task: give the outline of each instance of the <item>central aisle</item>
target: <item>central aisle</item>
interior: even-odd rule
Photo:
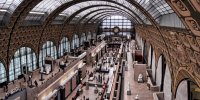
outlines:
[[[89,86],[89,89],[86,89],[86,86],[81,87],[81,85],[80,85],[68,96],[66,100],[73,100],[72,98],[76,97],[76,96],[78,89],[82,88],[83,92],[82,91],[76,99],[77,100],[88,100],[85,98],[88,98],[90,100],[100,100],[100,98],[101,96],[105,97],[105,95],[107,92],[107,90],[105,94],[103,91],[104,83],[106,83],[107,88],[110,87],[112,82],[110,82],[112,78],[113,80],[114,74],[114,72],[116,68],[115,68],[114,64],[115,60],[113,59],[115,54],[118,54],[117,49],[114,53],[112,50],[108,50],[109,53],[105,53],[98,61],[94,66],[90,65],[87,66],[87,70],[88,72],[86,76],[83,80],[83,84],[84,82],[88,82]],[[90,80],[89,75],[90,77],[89,73],[93,73],[93,75],[94,79]],[[98,80],[98,76],[101,76],[102,74],[102,82],[99,82]],[[98,89],[98,93],[95,93],[95,89],[96,89],[95,85],[96,85]],[[96,70],[100,69],[104,71],[105,72],[100,72]],[[100,64],[102,65],[100,68]],[[103,93],[102,95],[99,94]],[[104,79],[103,77],[104,75]],[[107,71],[109,72],[106,72]]]
[[[132,54],[131,52],[127,52],[127,61],[128,71],[125,71],[124,74],[125,78],[124,76],[124,100],[134,100],[137,94],[139,95],[139,100],[153,100],[153,92],[149,90],[146,83],[139,83],[135,81],[134,80],[134,71],[132,58]],[[128,82],[130,83],[131,95],[127,95],[128,86]]]

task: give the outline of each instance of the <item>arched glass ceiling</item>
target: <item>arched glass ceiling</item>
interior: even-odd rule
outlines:
[[[95,20],[96,18],[100,19],[100,16],[106,15],[104,14],[110,15],[112,13],[103,13],[104,11],[101,12],[95,13],[92,14],[88,17],[82,20],[81,23],[86,23],[92,16]],[[102,14],[97,14],[100,13]],[[95,17],[95,15],[96,15],[96,16]],[[91,17],[90,18],[90,16],[91,16]]]
[[[23,0],[0,0],[0,9],[2,12],[6,12],[13,13],[14,11],[19,5]]]
[[[115,8],[112,8],[112,7],[99,7],[98,9],[96,6],[95,8],[90,8],[91,10],[86,10],[78,14],[78,16],[82,16],[75,22],[78,23],[79,21],[81,21],[80,23],[82,23],[81,19],[83,19],[83,17],[85,17],[85,19],[89,19],[90,17],[88,17],[93,14],[93,15],[99,13],[99,12],[110,11],[112,10],[113,11],[113,10],[120,10]],[[88,16],[86,16],[87,14]],[[89,15],[88,15],[89,14]],[[74,20],[74,19],[73,19]]]
[[[157,22],[159,21],[159,17],[165,14],[169,14],[174,12],[171,8],[165,1],[166,0],[136,0],[139,4],[145,8],[148,12],[149,13],[152,15]],[[140,12],[137,13],[140,15]]]
[[[95,7],[85,10],[77,15],[78,16],[80,16],[78,20],[76,21],[78,21],[84,16],[93,11],[97,11],[98,12],[97,10],[102,9],[115,9],[115,8],[103,6],[99,6],[101,7]],[[73,18],[73,20],[74,20],[74,19]]]
[[[91,14],[86,18],[81,21],[80,23],[85,23],[90,19],[91,22],[95,22],[93,21],[98,18],[99,20],[100,18],[99,17],[103,15],[104,14],[109,13],[110,15],[110,12],[117,12],[112,10],[111,11],[105,10],[100,10],[102,11],[95,12]],[[130,18],[132,17],[122,12],[118,14],[120,14],[123,15],[129,18]],[[127,15],[128,16],[126,16],[126,15]]]
[[[75,12],[86,7],[94,5],[108,5],[117,7],[122,9],[126,11],[126,12],[130,12],[131,14],[130,10],[134,11],[133,10],[136,8],[134,7],[129,3],[127,2],[122,2],[123,0],[119,3],[125,4],[131,9],[129,10],[121,6],[111,2],[103,1],[87,1],[79,3],[76,4],[71,6],[65,10],[60,13],[59,15],[63,15],[67,17],[68,17],[74,13]],[[25,20],[43,20],[45,16],[46,13],[47,15],[51,13],[53,11],[52,9],[56,10],[55,9],[57,8],[53,7],[50,9],[52,10],[47,10],[48,9],[50,8],[47,8],[46,7],[46,11],[41,12],[41,10],[36,10],[36,7],[42,3],[43,2],[45,1],[43,1],[40,3],[35,7],[33,9],[26,18]],[[59,20],[65,17],[59,17],[55,19],[57,19]],[[74,19],[78,19],[77,17],[78,17],[77,15],[76,18]],[[35,14],[35,16],[32,15]],[[79,16],[80,18],[81,16],[81,15]]]
[[[63,4],[74,0],[42,0],[40,3],[35,6],[32,10],[32,12],[44,12],[49,14],[57,8]]]
[[[101,14],[97,15],[98,13],[102,13],[106,11],[97,11],[99,12],[95,12],[91,14],[81,21],[80,23],[84,23],[88,21],[86,20],[90,20],[89,19],[94,16],[96,17],[94,18],[101,16]],[[95,16],[95,15],[96,15],[97,16]]]
[[[44,16],[48,16],[51,13],[56,9],[62,5],[69,2],[74,1],[72,0],[43,0],[35,6],[31,11],[28,16],[30,17],[25,19],[30,20],[30,19],[35,20],[41,20],[47,17]],[[173,13],[173,11],[169,5],[164,1],[166,0],[134,0],[137,2],[149,12],[157,21],[157,22],[159,21],[159,17],[165,14]],[[7,12],[11,14],[15,11],[15,10],[24,0],[0,0],[0,12]],[[129,8],[133,11],[137,13],[137,15],[141,17],[144,20],[148,19],[137,9],[133,5],[129,3],[129,0],[110,0],[119,3]],[[92,2],[84,1],[87,3],[82,3],[79,5],[77,5],[78,7],[75,7],[75,6],[71,8],[71,11],[69,10],[65,12],[64,10],[61,14],[67,14],[65,15],[72,13],[79,7],[79,8],[82,8],[86,6],[94,4]],[[100,1],[96,1],[96,4],[110,4],[109,2],[105,2],[103,3]],[[1,16],[5,15],[5,13],[1,13]],[[121,7],[121,8],[125,9],[122,7]],[[82,2],[81,0],[80,2]],[[34,15],[36,16],[33,16]],[[36,17],[37,16],[39,17]]]
[[[82,17],[79,13],[78,17],[79,16],[81,16],[81,17],[78,18],[78,19],[77,21],[74,17],[70,23],[77,23],[81,18]],[[114,11],[112,10],[99,10],[101,11],[97,11],[93,13],[93,14],[101,12],[110,11]],[[90,18],[86,18],[84,19],[88,19]],[[88,11],[87,9],[86,11]]]
[[[40,2],[37,6],[32,9],[33,12],[45,12],[49,14],[50,13],[63,4],[74,0],[44,0]],[[131,5],[133,4],[131,4],[125,0],[113,0],[111,1],[115,1],[128,7],[134,8],[136,8]],[[91,5],[94,3],[90,2],[86,2],[88,3],[81,3],[80,7],[83,6]],[[102,4],[101,1],[95,1],[97,5],[98,4]],[[104,4],[108,3],[109,2],[104,2]]]
[[[103,15],[97,19],[92,20],[95,22],[93,23],[100,23],[105,19],[108,17],[113,16],[120,16],[118,15],[105,15],[107,14]],[[132,20],[132,19],[126,16],[123,15],[125,14],[121,15],[119,15],[125,17],[131,21],[132,23],[136,23],[133,21]]]
[[[95,1],[89,1],[85,2],[79,3],[68,8],[62,12],[60,13],[62,14],[66,14],[70,15],[76,11],[81,9],[82,8],[93,5],[109,5],[121,8],[126,11],[131,13],[131,12],[123,7],[113,3],[104,1],[97,1],[99,2]],[[131,8],[133,7],[129,6],[127,6]],[[133,10],[135,9],[130,9]]]
[[[110,16],[123,16],[125,15],[119,12],[110,12],[106,13],[103,13],[98,15],[91,19],[87,20],[86,19],[84,23],[93,23],[91,22],[96,23],[102,20],[102,18],[104,18]]]
[[[99,13],[97,12],[100,11],[105,10],[103,11],[110,10],[121,10],[122,12],[121,8],[117,8],[106,6],[101,6],[99,7],[94,7],[84,11],[78,14],[77,16],[79,16],[78,20],[77,21],[77,22],[81,19],[86,15],[89,14],[90,15],[86,16],[86,19],[88,19],[95,14]],[[133,17],[137,19],[138,21],[138,18],[131,13],[130,13]],[[122,11],[125,12],[127,15],[129,12],[128,11]],[[73,20],[74,23],[75,19],[75,17]],[[88,13],[92,12],[92,14],[90,14]]]
[[[136,17],[132,17],[134,16],[120,9],[115,8],[113,7],[105,6],[101,6],[99,7],[94,7],[87,9],[89,10],[84,10],[84,11],[76,15],[76,17],[72,18],[74,19],[68,20],[72,23],[76,23],[81,22],[82,19],[88,19],[90,18],[85,18],[88,16],[89,16],[89,15],[94,13],[94,14],[101,11],[101,13],[103,9],[104,11],[102,12],[112,11],[110,10],[115,11],[120,11],[124,13],[124,15],[127,15],[133,19],[134,18]],[[52,23],[56,23],[63,24],[63,20],[69,18],[67,17],[63,17],[66,15],[61,15],[63,16],[57,16],[55,19]],[[72,17],[72,16],[73,15],[69,16]]]
[[[90,22],[88,23],[93,22],[97,22],[101,20],[103,20],[101,19],[107,16],[114,16],[112,15],[120,16],[118,15],[123,16],[131,20],[130,16],[127,16],[127,15],[120,12],[111,12],[105,13],[106,12],[99,14],[93,17],[91,17],[91,19],[87,20],[86,19],[84,23]],[[132,19],[132,21],[133,21],[133,20]]]
[[[134,7],[130,5],[129,8],[133,8],[129,10],[121,6],[114,3],[103,1],[97,1],[99,2],[95,1],[89,1],[85,2],[79,3],[68,8],[62,12],[60,12],[62,13],[58,15],[63,15],[68,14],[65,16],[69,16],[69,15],[74,13],[79,10],[89,6],[96,5],[102,5],[103,6],[104,5],[113,6],[121,9],[132,14],[133,12],[129,11],[132,10],[133,11],[135,8]],[[79,20],[83,16],[85,15],[80,15],[83,13],[79,14],[73,19],[73,23],[75,20]],[[90,11],[87,12],[89,12],[93,11],[90,9],[86,9]],[[101,7],[96,7],[96,9],[98,9]],[[132,17],[133,15],[136,19],[137,17],[136,18],[133,14]],[[123,3],[125,2],[120,2]],[[144,18],[146,18],[145,16]]]
[[[55,23],[55,21],[57,21],[61,23],[64,22],[60,20],[64,19],[63,20],[69,17],[69,16],[77,11],[78,11],[87,7],[87,8],[88,8],[86,11],[89,10],[88,12],[90,12],[93,10],[89,9],[88,7],[94,6],[93,7],[95,6],[93,5],[97,5],[99,6],[97,7],[96,8],[96,9],[100,9],[101,6],[98,5],[106,6],[104,7],[111,6],[114,8],[120,8],[120,9],[125,11],[126,12],[131,12],[130,8],[129,10],[122,7],[116,4],[111,2],[101,1],[95,2],[97,1],[88,1],[86,2],[78,3],[68,8],[60,13],[59,16],[56,17],[53,23]],[[81,18],[82,18],[83,15],[79,14],[75,17],[74,17],[73,21],[78,20]],[[130,13],[133,14],[133,13],[134,12]],[[133,15],[132,15],[132,16],[136,17]],[[80,11],[79,13],[81,13]]]
[[[92,22],[97,22],[95,21],[103,20],[101,19],[105,17],[103,15],[105,14],[102,14],[98,15],[96,18],[96,16],[91,19]],[[123,13],[122,12],[120,16],[123,16],[131,20],[135,23],[138,23],[134,20],[136,19],[131,19],[133,18],[128,15]],[[120,12],[119,11],[119,13],[120,13]],[[112,16],[112,15],[111,14],[111,16]],[[102,16],[103,16],[103,17],[102,18]]]

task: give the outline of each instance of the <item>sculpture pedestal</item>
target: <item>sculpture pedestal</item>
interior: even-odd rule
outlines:
[[[127,95],[131,95],[131,90],[127,90]]]
[[[128,66],[126,66],[125,69],[125,71],[128,71]]]
[[[86,82],[86,90],[89,90],[89,82]]]
[[[131,95],[130,83],[128,81],[128,84],[127,95]]]

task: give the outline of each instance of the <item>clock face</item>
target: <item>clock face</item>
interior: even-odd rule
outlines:
[[[113,32],[116,34],[120,32],[120,31],[119,27],[114,27]]]

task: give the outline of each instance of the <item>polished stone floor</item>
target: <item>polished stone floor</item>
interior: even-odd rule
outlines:
[[[128,57],[132,55],[131,54],[130,55],[129,53],[127,58],[128,58],[127,64],[128,62],[128,71],[125,71],[124,84],[124,100],[134,100],[137,94],[139,98],[139,100],[153,100],[153,92],[149,90],[146,83],[139,83],[135,81],[134,80],[134,70],[133,65],[131,60],[128,59],[131,59],[131,57]],[[127,95],[127,91],[129,86],[128,87],[128,82],[130,83],[131,95]]]
[[[84,85],[83,90],[84,92],[75,100],[85,100],[83,98],[85,95],[85,98],[89,98],[89,100],[96,100],[97,97],[98,99],[98,94],[96,94],[94,93],[95,87],[91,87],[90,85],[89,90],[86,90],[86,88]],[[78,86],[66,100],[72,100],[72,99],[75,95],[77,90],[78,90],[79,87]],[[101,88],[98,88],[99,91],[101,91]]]
[[[139,83],[135,81],[134,80],[134,69],[132,65],[133,65],[132,55],[129,51],[128,53],[128,57],[127,55],[128,61],[127,60],[128,66],[128,71],[125,71],[124,76],[125,76],[124,79],[124,93],[123,97],[125,97],[122,99],[127,100],[135,100],[136,95],[138,95],[139,100],[153,100],[153,92],[149,90],[146,83]],[[84,90],[83,94],[80,95],[77,100],[84,100],[83,97],[84,96],[86,97],[84,98],[89,98],[89,100],[96,100],[96,99],[98,95],[94,93],[94,91],[95,87],[90,87],[90,89],[89,90],[85,90],[85,87],[83,87],[83,92]],[[72,100],[72,98],[76,93],[76,91],[81,87],[77,87],[67,99],[68,100]],[[129,82],[130,84],[130,88],[132,93],[131,95],[127,95],[128,85]],[[88,65],[87,70],[91,71],[93,70],[90,65],[89,67]]]
[[[97,95],[99,94],[94,93],[95,87],[93,86],[89,86],[89,91],[88,89],[87,91],[85,86],[81,89],[83,89],[83,93],[75,100],[84,100],[83,98],[85,95],[85,98],[89,98],[89,100],[97,100],[95,99],[100,100],[96,98],[100,97]],[[109,76],[109,79],[111,79],[110,77],[114,76],[113,75],[113,73],[114,67],[110,67],[110,63],[112,62],[109,63],[104,63],[106,64],[102,66],[102,68],[108,66],[109,71],[110,69],[109,73],[106,73],[105,76],[105,80],[107,80]],[[68,97],[66,100],[72,100],[72,99],[76,94],[76,93],[80,87],[80,84]],[[93,72],[96,66],[95,64],[95,67],[92,67],[92,65],[87,65],[87,71],[92,72]],[[87,81],[91,84],[96,83],[100,84],[102,83],[98,83],[95,78],[93,81]],[[93,76],[97,76],[100,74],[97,72],[93,74],[95,75]],[[87,80],[88,76],[87,74],[86,79],[85,77],[83,81],[85,82]],[[102,91],[102,88],[98,87],[98,91]],[[101,58],[102,59],[98,61],[100,61],[103,59]]]

